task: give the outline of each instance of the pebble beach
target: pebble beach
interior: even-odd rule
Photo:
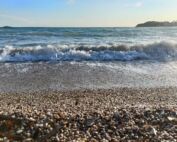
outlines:
[[[15,141],[34,142],[32,141],[47,142],[95,142],[99,141],[104,142],[135,141],[147,141],[145,142],[154,141],[177,141],[177,106],[176,102],[177,98],[176,92],[177,88],[157,88],[153,89],[149,88],[145,89],[139,88],[119,88],[115,89],[78,90],[66,91],[58,91],[48,90],[35,92],[3,93],[0,94],[0,141],[8,142]]]

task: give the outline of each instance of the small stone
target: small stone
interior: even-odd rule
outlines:
[[[20,134],[24,131],[21,129],[19,130],[15,133]]]
[[[59,112],[58,114],[60,118],[65,118],[66,116],[67,115],[63,112]]]
[[[47,116],[52,116],[52,113],[51,112],[47,112]]]
[[[25,138],[25,142],[31,142],[33,140],[31,138],[27,138],[26,140]]]
[[[150,134],[151,132],[151,134],[156,136],[157,135],[157,131],[154,127],[150,127],[151,129]]]
[[[97,140],[93,138],[92,137],[91,142],[97,142]]]
[[[91,127],[95,122],[95,120],[93,119],[88,119],[87,122],[86,126],[87,125],[89,127]]]
[[[105,136],[107,140],[111,141],[111,138],[107,132],[105,135]]]
[[[168,117],[166,118],[170,121],[177,121],[177,119],[174,117]]]
[[[119,114],[120,113],[115,112],[117,113],[114,113],[113,118],[114,118],[118,121],[122,120],[121,119],[121,118]]]
[[[60,140],[58,135],[57,133],[56,138],[57,142],[61,141]]]
[[[169,136],[169,135],[165,130],[162,134],[162,136],[166,136],[165,137]]]
[[[32,135],[28,132],[27,134],[26,132],[26,136],[29,137]]]
[[[108,142],[109,141],[105,139],[101,140],[104,142]]]
[[[92,137],[89,131],[86,132],[86,133],[90,139]]]
[[[112,138],[111,141],[112,142],[119,142],[116,138]]]
[[[35,122],[36,120],[34,118],[30,117],[29,120]]]
[[[45,125],[41,124],[36,124],[37,127],[43,127]]]

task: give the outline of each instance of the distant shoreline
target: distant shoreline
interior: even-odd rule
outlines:
[[[110,27],[98,26],[93,27],[85,26],[86,27],[78,26],[53,26],[55,27],[51,26],[47,27],[48,26],[0,26],[0,28],[5,29],[21,28],[132,28],[136,27],[134,28],[139,27],[177,27],[177,21],[172,22],[164,21],[166,22],[152,21],[146,21],[148,22],[138,24],[135,26],[114,26]]]
[[[148,22],[137,24],[136,27],[176,27],[177,26],[177,22],[176,21],[172,22],[165,21],[165,22],[152,21],[148,21]]]
[[[0,28],[9,29],[13,28],[14,27],[8,26],[4,26]]]

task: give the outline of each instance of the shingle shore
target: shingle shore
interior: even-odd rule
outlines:
[[[0,94],[0,141],[78,141],[126,141],[130,140],[135,141],[163,141],[161,140],[177,141],[177,101],[176,88],[139,89],[123,88],[118,89],[101,90],[79,90],[62,92],[49,90],[37,92],[5,93]]]

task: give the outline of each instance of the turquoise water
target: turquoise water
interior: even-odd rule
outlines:
[[[156,28],[0,28],[0,62],[22,62],[55,61],[123,61],[146,60],[157,60],[159,61],[176,60],[177,54],[177,27],[168,27],[162,28],[158,27]]]

